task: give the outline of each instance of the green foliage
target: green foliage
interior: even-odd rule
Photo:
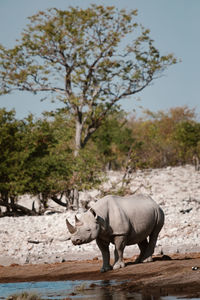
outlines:
[[[133,129],[133,134],[135,138],[136,142],[135,146],[133,148],[132,159],[136,161],[138,167],[161,167],[169,165],[176,165],[182,163],[187,163],[191,162],[193,154],[197,152],[197,147],[199,140],[199,124],[195,120],[195,115],[194,110],[190,109],[187,107],[179,107],[168,110],[168,112],[161,111],[157,113],[153,113],[149,111],[146,111],[146,118],[138,120],[134,120],[129,124]]]
[[[86,148],[81,150],[79,155],[75,159],[74,169],[74,173],[72,185],[78,187],[79,190],[86,190],[97,187],[101,183],[103,179],[102,174],[102,162],[101,162],[99,154],[96,148],[97,147],[88,147]]]
[[[26,151],[26,160],[24,161],[25,177],[28,178],[27,192],[31,192],[31,194],[37,195],[40,193],[46,197],[46,198],[52,194],[66,189],[67,182],[68,182],[71,170],[72,152],[67,142],[68,142],[67,138],[68,136],[67,131],[68,127],[66,130],[65,139],[59,140],[56,134],[57,128],[54,128],[54,123],[44,119],[33,122],[31,119],[27,124],[27,134],[25,138],[24,143]]]
[[[0,195],[6,202],[10,196],[15,197],[22,192],[23,188],[18,182],[22,183],[21,180],[21,172],[20,174],[21,168],[22,160],[21,151],[22,151],[21,140],[23,136],[23,132],[24,126],[23,122],[15,120],[15,111],[8,112],[4,109],[0,109],[0,147],[1,151],[0,160]]]
[[[126,159],[126,156],[133,142],[133,138],[131,130],[127,125],[127,119],[125,114],[122,110],[118,112],[114,112],[104,121],[102,125],[93,136],[92,140],[97,147],[103,163],[105,168],[106,164],[110,168],[114,169],[121,168]]]
[[[59,194],[67,194],[69,190],[75,187],[79,190],[90,188],[95,184],[100,183],[99,176],[100,169],[97,162],[97,157],[94,152],[89,151],[85,149],[81,151],[79,157],[74,157],[73,152],[73,126],[71,129],[71,121],[69,115],[67,118],[66,113],[58,113],[50,120],[46,118],[40,120],[34,121],[31,118],[27,124],[27,134],[24,143],[27,155],[25,162],[24,161],[25,176],[28,180],[27,187],[27,192],[36,195],[41,194],[44,200]]]
[[[176,126],[176,130],[174,138],[181,144],[179,145],[186,148],[195,148],[200,140],[200,124],[195,124],[194,122],[184,121],[183,121]]]
[[[71,121],[70,116],[65,112],[51,115],[35,121],[31,114],[24,122],[15,120],[15,111],[8,112],[4,109],[0,111],[0,145],[2,150],[0,157],[0,200],[8,202],[12,199],[16,202],[18,196],[26,193],[37,196],[41,199],[45,207],[49,198],[59,195],[68,195],[69,191],[75,187],[79,190],[83,189],[87,189],[99,184],[101,182],[100,177],[102,164],[98,164],[98,154],[94,147],[90,149],[84,148],[78,157],[74,158],[73,151],[73,126],[71,129]]]
[[[178,147],[177,145],[179,159],[181,163],[185,163],[188,161],[192,161],[192,158],[194,154],[200,155],[199,149],[200,139],[200,124],[190,120],[191,121],[185,121],[181,122],[176,126],[174,134],[174,139],[177,143]]]

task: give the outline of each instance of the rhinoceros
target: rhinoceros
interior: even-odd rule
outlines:
[[[112,269],[118,269],[125,266],[123,259],[123,252],[126,245],[138,244],[140,250],[140,254],[134,263],[138,263],[146,261],[152,261],[152,257],[159,233],[164,223],[164,214],[162,210],[154,200],[149,196],[140,194],[122,197],[110,195],[102,198],[95,203],[87,212],[83,213],[79,220],[75,215],[75,226],[71,225],[66,218],[66,223],[71,236],[71,240],[74,245],[79,245],[90,242],[96,239],[96,242],[101,252],[103,260],[103,265],[100,272],[105,272]],[[109,244],[111,243],[115,244],[114,257],[114,263],[113,268],[110,264],[110,259]]]

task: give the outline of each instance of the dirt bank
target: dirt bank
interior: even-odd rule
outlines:
[[[168,256],[154,256],[154,262],[134,265],[130,260],[126,262],[126,267],[122,269],[110,271],[106,273],[100,273],[101,262],[97,259],[82,261],[69,261],[61,263],[49,264],[27,265],[13,265],[5,267],[1,266],[0,269],[0,283],[12,282],[35,281],[46,281],[69,280],[118,280],[116,281],[128,280],[121,284],[117,285],[117,288],[129,291],[139,291],[144,293],[148,293],[161,295],[174,294],[200,297],[200,253],[184,255],[179,254]],[[193,267],[197,267],[197,270],[193,270]]]

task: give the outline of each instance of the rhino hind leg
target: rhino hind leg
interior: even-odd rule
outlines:
[[[123,255],[124,249],[126,245],[126,238],[123,236],[116,236],[114,240],[115,246],[114,257],[115,255],[115,261],[113,267],[113,269],[117,269],[125,267],[125,264],[123,260]]]
[[[155,230],[156,231],[153,231],[149,237],[149,243],[146,238],[145,240],[138,244],[139,247],[141,252],[139,256],[136,260],[135,263],[146,262],[151,262],[153,261],[152,256],[153,255],[157,240],[160,229],[159,231]]]
[[[152,256],[154,252],[158,236],[158,235],[160,231],[160,230],[158,231],[156,230],[150,235],[149,240],[148,246],[145,253],[145,255],[144,262],[148,262],[153,261]]]
[[[161,230],[164,223],[164,217],[163,212],[160,217],[160,219],[156,226],[152,232],[149,237],[149,241],[148,246],[145,252],[144,259],[143,261],[146,262],[153,261],[152,256],[154,252],[156,244],[158,237],[159,234]]]
[[[148,241],[146,240],[148,239],[144,239],[142,242],[138,243],[138,244],[140,251],[140,255],[136,258],[135,263],[140,263],[144,261],[145,259],[145,254],[147,249],[149,245]]]

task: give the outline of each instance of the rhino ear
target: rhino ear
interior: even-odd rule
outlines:
[[[93,215],[96,220],[98,216],[97,215],[94,209],[92,208],[89,209],[89,210]]]
[[[82,226],[83,224],[77,217],[75,214],[75,222],[76,226]]]
[[[76,228],[72,225],[70,223],[66,218],[66,224],[68,229],[70,233],[70,234],[74,234],[76,232]]]

